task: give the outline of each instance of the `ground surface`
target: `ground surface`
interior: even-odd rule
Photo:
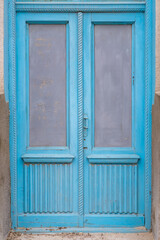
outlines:
[[[116,233],[118,234],[108,233],[103,233],[105,234],[99,233],[91,233],[93,234],[87,233],[68,233],[44,235],[32,234],[34,235],[24,234],[19,234],[11,233],[9,237],[8,236],[8,240],[153,240],[152,233],[140,233],[134,234],[136,233],[126,234],[122,234]]]

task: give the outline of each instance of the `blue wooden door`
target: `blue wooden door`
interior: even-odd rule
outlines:
[[[132,227],[144,225],[144,18],[143,14],[113,14],[93,13],[84,15],[84,47],[83,51],[84,57],[84,226],[89,227]]]
[[[17,17],[17,43],[17,112],[18,118],[17,127],[18,137],[17,141],[18,171],[18,228],[44,227],[57,229],[79,227],[95,228],[118,227],[133,227],[144,226],[144,166],[145,162],[144,155],[144,41],[144,13],[84,13],[82,18],[82,13],[41,13],[37,14],[18,12]]]
[[[78,206],[78,134],[77,75],[77,14],[62,13],[52,14],[32,14],[18,13],[17,18],[17,86],[18,102],[17,106],[18,122],[18,221],[18,227],[77,227],[79,223]]]

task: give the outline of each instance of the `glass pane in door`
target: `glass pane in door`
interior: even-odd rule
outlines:
[[[94,86],[95,84],[95,115],[95,137],[94,141],[95,147],[131,147],[132,115],[132,97],[131,80],[132,76],[131,72],[132,70],[131,66],[132,64],[131,60],[132,56],[132,25],[94,25],[94,63],[95,67],[94,69],[95,81]]]
[[[30,146],[66,146],[66,24],[54,24],[47,25],[37,24],[31,24],[29,27],[29,84],[30,82],[29,90],[30,112],[29,111],[30,139]]]

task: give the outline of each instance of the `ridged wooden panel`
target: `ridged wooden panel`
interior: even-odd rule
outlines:
[[[99,165],[95,164],[96,165],[89,165],[89,212],[92,213],[100,213],[98,214],[108,213],[130,214],[137,213],[137,165],[111,165],[103,164]]]
[[[24,212],[27,213],[65,213],[72,212],[72,172],[72,164],[25,164],[24,167]]]

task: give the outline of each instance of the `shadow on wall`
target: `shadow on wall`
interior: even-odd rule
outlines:
[[[156,95],[155,96],[155,102],[153,106],[152,113],[152,228],[155,240],[159,240],[160,238],[160,96]]]
[[[6,239],[10,229],[10,171],[9,150],[9,104],[5,102],[5,97],[3,93],[1,96],[0,94],[0,240],[4,240]]]

